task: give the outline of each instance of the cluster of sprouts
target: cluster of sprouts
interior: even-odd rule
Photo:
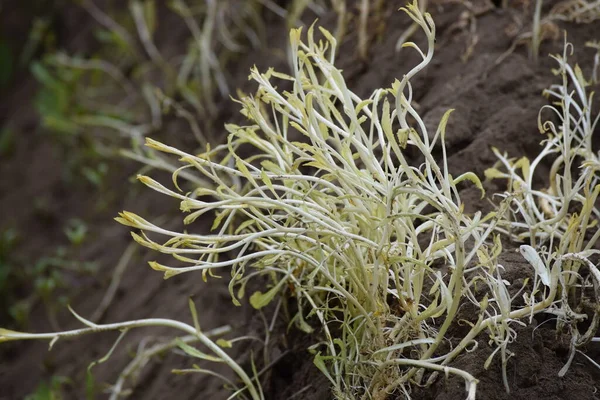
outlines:
[[[413,95],[410,80],[432,60],[436,28],[429,14],[422,14],[415,3],[404,9],[427,35],[427,51],[422,51],[412,42],[404,44],[420,53],[423,60],[389,88],[376,90],[369,98],[361,99],[347,87],[340,71],[334,65],[336,39],[322,28],[323,39],[317,41],[312,26],[308,31],[306,44],[300,40],[301,29],[291,31],[292,74],[288,75],[270,70],[263,74],[253,69],[250,77],[260,85],[256,94],[239,100],[251,125],[228,125],[229,142],[196,156],[148,139],[151,148],[178,156],[185,165],[173,175],[176,189],[170,189],[145,175],[139,179],[153,189],[180,200],[182,210],[190,214],[183,221],[189,225],[207,213],[217,213],[210,234],[182,233],[165,230],[134,214],[124,211],[118,220],[143,232],[133,237],[143,245],[174,256],[177,266],[152,263],[152,268],[164,272],[166,278],[191,271],[202,271],[205,278],[224,268],[231,268],[230,292],[235,303],[239,303],[249,279],[264,276],[269,285],[248,298],[255,308],[262,308],[285,292],[297,299],[298,310],[293,319],[301,330],[313,330],[308,320],[320,322],[324,340],[312,347],[316,364],[329,379],[338,398],[384,397],[393,393],[408,392],[411,382],[423,380],[423,370],[455,373],[465,378],[470,399],[474,397],[476,380],[467,373],[445,365],[461,351],[441,356],[436,354],[466,297],[486,310],[470,289],[478,279],[499,280],[496,264],[476,265],[477,259],[484,257],[481,248],[493,232],[495,215],[465,215],[456,184],[469,180],[481,188],[479,180],[470,172],[454,178],[448,172],[445,154],[440,162],[432,157],[432,149],[439,144],[444,148],[445,128],[450,112],[444,116],[436,133],[431,136],[411,103]],[[179,172],[195,173],[213,182],[212,187],[200,187],[186,193],[178,190]],[[406,155],[410,146],[426,159],[420,167],[412,166]],[[151,238],[155,233],[169,237],[163,244]],[[276,89],[287,84],[289,92]]]
[[[351,91],[335,64],[336,38],[326,30],[310,27],[303,42],[301,29],[290,30],[291,74],[253,68],[250,77],[259,87],[254,95],[242,95],[239,100],[247,125],[227,125],[228,141],[195,155],[147,138],[146,145],[166,158],[177,155],[182,166],[174,170],[171,188],[147,176],[138,176],[143,184],[179,201],[188,230],[181,232],[165,229],[131,212],[123,212],[116,220],[139,231],[131,234],[137,243],[173,257],[172,264],[149,263],[167,278],[189,272],[201,272],[204,280],[230,272],[229,289],[233,302],[239,305],[245,296],[256,310],[277,302],[277,310],[291,298],[297,306],[290,320],[299,329],[319,335],[319,342],[311,346],[315,364],[327,378],[337,399],[385,399],[391,396],[411,397],[411,387],[432,384],[440,373],[457,375],[465,380],[468,400],[475,400],[477,380],[466,371],[450,366],[463,352],[475,350],[484,332],[494,350],[484,364],[486,368],[499,356],[506,390],[510,390],[506,371],[518,325],[526,324],[537,313],[555,314],[559,330],[568,329],[573,339],[569,361],[560,372],[564,376],[577,349],[593,339],[599,321],[600,273],[592,261],[600,233],[595,229],[600,212],[597,207],[599,156],[592,150],[592,134],[600,118],[592,116],[592,95],[580,68],[567,63],[568,44],[563,55],[555,57],[562,82],[545,91],[554,103],[541,109],[539,127],[547,136],[540,155],[532,161],[525,158],[514,160],[497,150],[498,164],[485,172],[488,179],[507,179],[508,188],[496,212],[467,214],[457,186],[468,180],[484,193],[482,183],[471,171],[455,177],[449,173],[445,145],[446,125],[452,110],[443,115],[436,132],[429,132],[413,104],[412,79],[432,61],[436,30],[431,16],[414,2],[403,9],[426,36],[425,50],[410,41],[402,45],[419,53],[422,60],[400,79],[363,99]],[[45,334],[28,334],[0,329],[0,341],[23,339],[57,339],[93,332],[157,325],[181,329],[187,336],[149,349],[131,362],[113,389],[113,396],[120,395],[127,375],[156,352],[179,347],[192,357],[228,364],[242,383],[227,381],[239,398],[264,399],[255,365],[252,377],[223,350],[232,342],[212,342],[211,335],[225,332],[227,328],[206,334],[200,328],[196,311],[191,305],[194,326],[160,318],[99,326],[77,316],[87,329]],[[534,279],[511,296],[499,261],[504,237],[521,243],[520,252],[531,265]],[[468,319],[469,332],[451,342],[449,329],[463,319],[459,311],[465,304],[476,310]],[[537,167],[551,162],[549,188],[536,188],[534,178]],[[262,288],[246,296],[249,280],[262,284]],[[586,332],[580,333],[581,321],[591,319]],[[208,348],[210,354],[193,347],[196,341]],[[210,233],[202,224],[213,217]],[[441,149],[439,160],[433,157],[433,149]]]
[[[538,122],[540,132],[546,136],[539,154],[533,161],[525,157],[516,160],[494,148],[498,161],[496,166],[486,171],[486,177],[493,179],[507,179],[508,191],[503,196],[510,205],[510,212],[505,214],[506,218],[499,222],[499,230],[521,244],[521,252],[536,270],[536,279],[530,292],[524,294],[526,303],[535,308],[538,302],[549,305],[542,310],[556,317],[558,331],[568,330],[572,338],[569,360],[560,372],[561,376],[565,374],[575,354],[575,349],[591,342],[600,322],[598,307],[600,303],[600,272],[591,259],[600,252],[597,248],[600,232],[597,227],[599,217],[598,198],[600,191],[600,155],[593,150],[593,133],[597,129],[600,115],[593,113],[593,92],[588,91],[590,85],[598,83],[596,75],[598,64],[596,57],[591,79],[586,79],[579,65],[573,66],[567,61],[573,50],[571,43],[566,43],[563,54],[551,56],[559,66],[553,71],[560,79],[560,83],[553,85],[543,93],[552,101],[540,111]],[[537,171],[549,165],[548,188],[536,186]],[[583,333],[579,330],[583,321],[589,322]]]

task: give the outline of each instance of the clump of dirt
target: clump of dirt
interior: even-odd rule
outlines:
[[[557,373],[563,366],[567,357],[569,345],[569,338],[557,336],[552,327],[536,326],[535,322],[530,326],[517,328],[517,340],[508,347],[514,355],[507,363],[507,375],[511,393],[506,393],[502,381],[502,372],[499,359],[495,360],[487,371],[483,364],[493,351],[484,340],[479,340],[477,349],[460,357],[454,362],[453,366],[467,371],[478,379],[477,398],[495,400],[525,400],[535,398],[558,400],[570,400],[597,399],[595,383],[598,378],[598,373],[592,370],[589,364],[581,359],[573,364],[564,378],[558,378]],[[432,388],[416,390],[415,398],[426,400],[446,400],[463,399],[465,395],[464,381],[451,377],[445,380],[442,376]]]
[[[420,112],[429,126],[436,126],[446,109],[455,108],[447,129],[449,164],[454,175],[470,170],[480,175],[496,161],[491,149],[492,145],[514,156],[535,156],[542,138],[537,129],[537,112],[546,101],[540,92],[555,81],[549,69],[555,65],[544,54],[562,52],[562,40],[543,42],[539,66],[528,59],[526,48],[520,47],[498,63],[515,38],[509,35],[516,21],[530,20],[531,10],[490,8],[475,16],[476,30],[460,22],[468,8],[455,2],[431,1],[430,11],[436,24],[438,45],[432,65],[420,73],[412,84]],[[101,212],[92,212],[95,200],[88,187],[66,187],[60,176],[62,162],[51,139],[40,132],[30,103],[36,86],[26,77],[19,95],[14,95],[10,111],[2,112],[21,133],[11,159],[0,162],[0,210],[13,210],[10,217],[2,218],[0,228],[15,221],[25,231],[28,241],[13,250],[16,258],[33,259],[61,243],[61,224],[70,217],[85,215],[93,229],[93,242],[84,245],[79,254],[80,260],[95,259],[101,266],[99,274],[90,281],[75,281],[76,293],[71,304],[84,316],[90,315],[98,305],[109,282],[113,267],[129,242],[128,230],[110,221],[117,211],[128,208],[145,215],[173,215],[172,221],[180,221],[175,205],[149,190],[132,190],[128,179],[138,166],[123,163],[110,178],[110,187],[122,195]],[[556,376],[567,360],[568,338],[555,335],[551,322],[516,329],[519,337],[508,349],[515,354],[507,364],[511,394],[504,393],[499,359],[487,371],[482,366],[492,350],[483,336],[477,349],[458,358],[452,365],[466,370],[479,379],[478,399],[596,399],[594,383],[600,378],[595,368],[579,355],[563,379]],[[113,304],[102,318],[104,323],[149,317],[164,317],[191,321],[186,299],[192,294],[199,307],[203,330],[233,323],[235,333],[261,332],[262,322],[253,309],[233,306],[224,280],[207,284],[195,276],[176,277],[164,282],[160,274],[151,272],[143,262],[157,255],[140,251],[123,277]],[[101,334],[55,345],[51,353],[43,342],[4,344],[0,348],[0,399],[23,398],[41,382],[53,376],[69,376],[73,382],[64,389],[65,398],[84,398],[86,365],[106,353],[115,339],[115,334]],[[375,88],[388,86],[419,60],[410,48],[394,53],[395,42],[410,23],[403,13],[395,12],[397,2],[386,2],[385,29],[377,33],[366,62],[356,57],[356,37],[351,32],[340,48],[338,65],[343,69],[350,88],[363,97]],[[269,347],[270,360],[277,360],[262,378],[267,399],[331,399],[328,382],[312,363],[312,358],[305,348],[311,343],[306,335],[288,329],[282,323]],[[150,362],[136,381],[133,398],[222,399],[229,395],[218,380],[204,375],[171,375],[172,368],[188,368],[193,362],[173,352]],[[247,57],[228,73],[235,78],[232,86],[247,88],[248,67],[255,63],[285,70],[285,46],[288,35],[284,20],[268,16],[269,42],[265,49]],[[432,388],[415,388],[414,399],[452,400],[465,398],[464,383],[457,377],[440,378]],[[130,359],[124,350],[107,362],[93,368],[96,382],[112,384]],[[583,43],[594,38],[593,26],[564,24],[580,58],[589,60],[592,56],[584,54]],[[516,254],[506,253],[503,259],[510,281],[517,285],[529,274],[529,268]],[[504,188],[487,181],[488,199],[480,201],[478,192],[468,189],[461,193],[469,211],[490,207],[492,194]],[[159,330],[132,332],[119,348],[132,352],[147,335],[157,338],[169,336],[174,332]],[[48,197],[51,218],[40,219],[30,207],[23,206],[23,198]],[[41,305],[31,312],[31,331],[52,330]],[[224,122],[239,119],[237,105],[223,99],[217,127]],[[161,46],[175,46],[186,32],[178,28]],[[80,326],[65,313],[57,319],[63,329]],[[237,356],[247,359],[250,351],[239,350]],[[598,349],[590,348],[588,355],[598,355]],[[324,23],[336,19],[329,15]],[[424,40],[417,34],[413,40]]]

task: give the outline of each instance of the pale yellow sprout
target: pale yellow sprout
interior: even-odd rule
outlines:
[[[152,267],[170,276],[191,271],[202,271],[206,279],[211,271],[232,267],[231,295],[236,303],[244,296],[247,279],[259,275],[267,276],[272,284],[248,298],[253,306],[260,309],[291,287],[300,307],[294,319],[299,329],[312,330],[305,320],[314,315],[321,324],[327,340],[313,347],[316,364],[330,380],[335,395],[349,399],[406,391],[418,371],[429,370],[458,374],[466,379],[469,398],[474,398],[476,381],[468,374],[443,365],[444,358],[432,356],[444,339],[465,296],[475,299],[463,274],[476,257],[476,250],[466,249],[468,240],[482,246],[493,230],[495,214],[466,216],[456,185],[467,179],[482,188],[478,178],[470,172],[455,178],[449,174],[445,153],[442,160],[433,159],[432,149],[445,141],[445,127],[451,112],[445,114],[435,135],[430,135],[412,104],[413,91],[410,80],[430,62],[433,56],[435,33],[434,21],[414,3],[403,9],[426,34],[428,49],[424,52],[412,42],[404,44],[419,53],[423,60],[389,88],[375,90],[369,98],[361,99],[348,88],[341,72],[334,65],[337,42],[328,31],[321,29],[322,39],[317,39],[313,27],[308,30],[306,42],[301,42],[301,29],[290,31],[292,71],[289,75],[272,70],[262,73],[253,68],[250,77],[260,85],[255,95],[239,99],[250,125],[226,125],[230,135],[227,144],[195,156],[149,139],[149,147],[179,157],[189,174],[195,169],[200,179],[214,182],[189,193],[172,190],[150,178],[140,176],[140,180],[153,189],[180,200],[188,225],[205,215],[216,214],[211,233],[178,233],[165,230],[131,213],[123,213],[119,221],[133,227],[168,236],[163,244],[145,234],[133,236],[139,243],[167,254],[188,266],[174,266],[152,263]],[[426,161],[421,167],[412,166],[404,154],[409,146],[422,153]],[[431,267],[437,261],[449,264],[453,275],[445,276]],[[390,295],[403,311],[400,316],[389,304]],[[277,81],[287,82],[288,91],[279,91]],[[487,279],[492,276],[482,267],[474,267]],[[434,318],[444,320],[437,330],[433,323]],[[332,331],[342,331],[342,337],[332,337]]]
[[[552,86],[544,92],[553,103],[543,107],[538,118],[539,131],[546,136],[539,155],[532,161],[526,158],[514,160],[494,149],[499,161],[495,167],[486,171],[486,177],[493,179],[507,179],[509,183],[508,191],[505,195],[511,206],[511,216],[500,223],[500,229],[516,240],[530,243],[521,246],[522,254],[534,268],[543,286],[536,284],[526,298],[529,305],[534,305],[538,298],[553,289],[550,282],[559,283],[557,299],[545,312],[557,315],[557,330],[567,327],[572,336],[570,357],[566,365],[560,372],[561,376],[565,374],[578,347],[585,345],[591,340],[597,329],[599,317],[597,306],[600,302],[598,295],[598,269],[588,258],[598,252],[594,250],[600,236],[597,226],[600,213],[597,202],[600,192],[599,178],[600,160],[592,147],[592,138],[600,119],[600,114],[592,115],[593,92],[587,91],[594,78],[587,80],[579,66],[570,64],[568,59],[573,49],[571,44],[565,43],[564,54],[552,56],[559,66],[554,72],[562,81]],[[548,188],[537,188],[534,181],[538,167],[544,162],[551,163]],[[589,318],[588,314],[592,316],[591,326],[583,334],[579,332],[578,323]]]

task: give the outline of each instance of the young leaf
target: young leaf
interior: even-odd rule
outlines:
[[[279,284],[268,291],[269,292],[263,293],[257,290],[250,298],[250,304],[256,309],[260,309],[267,305],[272,301],[275,296],[279,291]]]
[[[225,362],[221,358],[214,356],[209,355],[187,344],[178,338],[176,341],[177,345],[187,354],[193,357],[199,358],[205,360],[215,362]]]
[[[223,348],[232,348],[233,345],[231,341],[226,340],[222,338],[221,338],[216,341],[216,344]]]
[[[550,287],[550,274],[547,268],[539,256],[534,248],[528,245],[521,245],[519,250],[525,259],[533,266],[536,273],[540,278],[542,282],[545,286]]]
[[[485,170],[484,174],[486,178],[486,179],[490,180],[491,179],[502,178],[506,178],[509,176],[508,175],[500,171],[496,168],[489,168]]]

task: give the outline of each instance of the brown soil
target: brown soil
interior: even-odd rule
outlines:
[[[65,221],[74,216],[85,220],[90,228],[90,238],[75,252],[77,261],[96,261],[100,267],[96,276],[69,275],[69,287],[63,290],[77,312],[86,317],[94,312],[108,286],[114,266],[130,241],[128,230],[111,220],[123,208],[147,216],[171,215],[171,221],[179,221],[176,203],[128,181],[138,166],[122,161],[112,160],[110,182],[100,193],[82,183],[67,184],[61,176],[65,163],[55,141],[39,128],[31,103],[37,85],[24,73],[3,96],[0,116],[18,135],[12,155],[0,159],[0,229],[16,226],[24,237],[10,253],[13,268],[25,268],[40,257],[68,243],[62,231]],[[426,122],[434,127],[445,110],[455,108],[448,128],[449,162],[454,175],[470,169],[479,175],[496,161],[490,147],[495,146],[515,156],[535,155],[541,138],[537,130],[537,112],[545,102],[540,92],[554,81],[549,69],[555,65],[544,55],[562,52],[562,39],[542,43],[540,64],[536,66],[527,58],[527,49],[521,46],[497,65],[496,61],[510,46],[513,39],[506,33],[518,20],[530,21],[530,10],[494,8],[476,17],[478,42],[467,61],[460,60],[472,38],[469,29],[453,25],[467,9],[462,5],[439,0],[431,2],[430,10],[436,23],[438,48],[432,64],[417,77],[414,86],[416,98]],[[556,375],[567,359],[568,338],[557,337],[550,323],[519,329],[518,339],[509,349],[516,354],[509,362],[508,372],[511,394],[504,393],[499,360],[486,371],[482,365],[492,350],[483,337],[477,350],[459,357],[452,366],[465,369],[479,379],[478,399],[595,399],[600,373],[586,360],[578,355],[567,375],[561,379]],[[204,330],[231,323],[238,334],[260,334],[264,323],[249,306],[235,307],[230,301],[225,279],[204,283],[199,276],[187,275],[165,281],[144,263],[149,259],[156,259],[156,255],[140,250],[126,271],[113,304],[101,319],[101,323],[151,317],[166,317],[191,322],[186,300],[192,295],[201,310],[200,319]],[[111,332],[57,344],[48,352],[47,343],[35,342],[7,343],[0,346],[0,399],[21,399],[52,376],[68,376],[73,381],[62,391],[66,399],[84,399],[86,366],[106,353],[117,336]],[[367,62],[361,62],[355,57],[356,37],[352,31],[341,47],[339,62],[352,89],[362,96],[376,88],[388,85],[417,60],[409,48],[396,55],[393,50],[398,36],[408,27],[407,16],[394,10],[405,2],[388,1],[383,32],[375,33]],[[306,349],[311,339],[293,330],[285,339],[286,325],[283,321],[274,332],[267,352],[276,363],[263,379],[266,399],[331,399],[327,381],[315,368]],[[151,361],[139,376],[131,399],[225,399],[229,394],[216,379],[202,375],[173,375],[170,369],[191,367],[192,362],[179,354],[171,353]],[[272,49],[283,49],[287,35],[284,22],[270,15],[268,48],[242,59],[230,73],[238,86],[245,85],[249,65],[286,67],[283,56],[273,56]],[[143,337],[164,337],[174,332],[159,329],[130,332],[111,360],[94,368],[94,378],[100,385],[114,382]],[[459,400],[465,397],[463,380],[440,378],[432,388],[414,390],[414,399]],[[583,43],[594,38],[594,25],[565,25],[580,59],[591,60],[591,53],[584,51]],[[511,281],[522,280],[528,269],[518,254],[506,253],[502,260]],[[30,314],[28,330],[41,332],[52,330],[45,306],[38,304]],[[236,105],[224,99],[217,127],[225,121],[239,118]],[[165,23],[170,34],[160,48],[174,46],[187,30]],[[478,202],[476,192],[467,190],[462,194],[470,209],[489,207],[487,200]],[[63,15],[80,17],[82,25],[68,22],[66,30],[73,33],[90,22],[67,7]],[[61,329],[80,327],[78,322],[62,311],[57,318]],[[33,288],[24,284],[13,288],[17,297],[26,296]],[[251,348],[242,344],[234,355],[247,361]],[[43,199],[47,206],[42,214],[33,205],[34,199]],[[600,356],[600,349],[595,344],[588,349],[591,357]],[[99,197],[107,196],[107,206],[97,208]],[[0,327],[11,321],[1,312]],[[488,183],[488,193],[502,189]],[[335,19],[331,16],[321,19],[326,25]],[[7,29],[2,20],[10,14],[0,16],[0,27]],[[471,1],[478,7],[485,1]]]

